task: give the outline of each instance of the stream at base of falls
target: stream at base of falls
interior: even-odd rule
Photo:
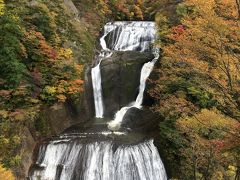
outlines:
[[[100,39],[101,49],[91,73],[95,111],[95,118],[88,122],[70,127],[61,134],[46,141],[40,145],[36,152],[37,155],[32,166],[29,171],[29,179],[32,180],[167,180],[167,175],[163,163],[161,159],[150,130],[141,130],[145,127],[136,130],[128,125],[128,121],[125,121],[125,127],[121,126],[129,110],[134,109],[136,113],[142,111],[145,89],[147,80],[155,64],[159,57],[159,52],[152,46],[154,42],[156,34],[156,30],[154,22],[148,22],[142,21],[140,22],[134,21],[132,22],[113,22],[105,24],[103,35]],[[154,59],[151,59],[142,65],[139,81],[138,94],[134,102],[129,101],[129,105],[117,108],[114,118],[104,116],[104,99],[102,93],[101,63],[111,56],[116,51],[134,51],[154,54]],[[141,118],[131,118],[137,122]]]

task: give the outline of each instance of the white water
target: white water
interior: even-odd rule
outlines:
[[[99,62],[93,69],[92,67],[91,73],[93,89],[94,100],[95,110],[95,116],[98,118],[103,118],[104,111],[103,106],[102,90],[101,81],[101,75],[100,66],[101,62],[103,59],[104,58],[111,56],[111,53],[108,53],[109,49],[107,48],[106,43],[104,39],[107,34],[109,30],[105,28],[104,33],[104,35],[100,38],[100,42],[102,49],[102,53],[100,53],[99,58]]]
[[[53,141],[40,147],[37,160],[29,175],[30,180],[167,180],[165,169],[158,152],[151,139],[150,140],[135,144],[124,144],[120,139],[125,136],[125,140],[131,138],[127,133],[119,131],[112,132],[106,128],[102,131],[96,131],[77,133],[69,133],[61,135]],[[103,103],[101,83],[100,63],[105,58],[111,56],[113,50],[151,51],[150,45],[154,39],[155,32],[154,27],[154,23],[150,22],[116,22],[107,24],[104,29],[104,34],[100,41],[103,50],[99,56],[99,62],[97,66],[92,69],[92,76],[96,114],[96,117],[103,117]],[[116,126],[121,126],[122,118],[130,107],[141,108],[146,82],[158,58],[158,52],[156,52],[153,60],[143,65],[141,72],[139,91],[136,101],[127,107],[123,107],[116,115],[116,119],[108,125],[113,127],[112,129],[117,130]],[[108,44],[105,39],[108,34],[110,36]],[[107,138],[114,136],[114,138]]]
[[[102,95],[101,78],[100,67],[101,59],[99,63],[96,67],[92,68],[91,73],[92,78],[93,92],[94,96],[95,112],[95,116],[98,118],[102,118],[103,116],[103,102]]]
[[[56,180],[54,179],[61,180],[167,180],[165,169],[157,150],[153,143],[153,139],[148,141],[144,142],[137,145],[125,146],[126,147],[120,146],[115,150],[113,150],[114,144],[111,142],[96,142],[85,144],[80,144],[75,142],[65,143],[58,143],[52,142],[45,147],[40,149],[39,153],[40,155],[37,162],[41,168],[35,170],[30,177],[30,180]]]
[[[114,120],[108,123],[108,128],[113,131],[116,131],[120,129],[121,128],[121,124],[125,114],[126,114],[129,109],[134,107],[140,109],[143,101],[145,86],[146,88],[146,82],[148,78],[154,67],[155,62],[158,60],[159,56],[159,51],[158,49],[154,49],[153,51],[154,55],[155,56],[153,60],[144,64],[141,71],[140,80],[139,92],[135,102],[131,103],[130,104],[130,105],[123,107],[115,114],[115,116]]]
[[[147,22],[141,21],[143,22],[119,22],[107,23],[104,27],[104,33],[100,40],[102,51],[99,56],[99,63],[91,70],[93,90],[94,97],[95,113],[96,118],[103,118],[104,112],[104,106],[102,94],[101,77],[100,65],[103,59],[111,56],[111,51],[148,51],[151,49],[151,45],[154,41],[156,32],[155,28],[155,24],[152,22]],[[108,44],[105,39],[108,35],[110,36]]]

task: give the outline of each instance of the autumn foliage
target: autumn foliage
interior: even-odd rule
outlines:
[[[158,101],[153,108],[163,119],[160,123],[160,136],[161,142],[167,149],[165,155],[170,163],[174,161],[171,169],[174,177],[182,179],[239,179],[239,165],[240,139],[239,132],[240,108],[238,100],[240,96],[239,85],[240,75],[239,66],[240,50],[239,15],[236,1],[227,0],[210,0],[206,1],[198,0],[185,0],[174,8],[178,16],[173,21],[164,10],[159,12],[156,18],[159,28],[159,41],[157,45],[162,49],[162,57],[160,63],[160,67],[154,71],[159,76],[152,81],[154,88],[148,92]],[[177,173],[182,171],[181,176]],[[180,164],[180,166],[176,166],[173,164]]]
[[[49,9],[52,4],[46,4],[39,2],[31,6],[25,1],[12,2],[0,1],[0,55],[0,147],[0,162],[7,167],[14,167],[19,166],[21,159],[21,144],[24,137],[23,135],[26,127],[30,126],[37,129],[39,127],[33,127],[38,124],[40,111],[43,106],[49,106],[59,102],[63,103],[69,98],[74,97],[76,100],[83,91],[83,80],[81,79],[84,66],[75,60],[73,50],[69,47],[63,46],[66,36],[56,29],[57,21],[51,13]],[[7,175],[8,171],[0,168],[0,180],[3,174]],[[12,8],[17,5],[22,8]],[[9,180],[11,178],[9,173]]]
[[[15,180],[15,178],[10,170],[8,170],[4,168],[0,165],[0,179],[5,180]]]

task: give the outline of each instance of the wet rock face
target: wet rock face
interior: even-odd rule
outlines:
[[[159,117],[153,113],[153,112],[148,109],[139,109],[134,107],[130,109],[129,109],[125,115],[123,119],[122,126],[122,128],[128,129],[135,132],[143,132],[147,133],[156,130],[158,127],[158,119]]]
[[[103,92],[104,106],[104,112],[105,112],[104,116],[112,118],[117,110],[135,100],[138,93],[140,75],[143,64],[153,59],[153,55],[151,53],[131,52],[116,52],[109,58],[103,60],[101,64],[102,88]]]

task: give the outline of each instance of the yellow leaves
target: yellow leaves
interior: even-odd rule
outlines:
[[[20,137],[15,135],[15,136],[12,137],[11,140],[15,145],[17,145],[21,144],[21,138]]]
[[[178,120],[176,124],[178,128],[183,130],[186,131],[194,131],[197,133],[201,131],[203,129],[216,129],[222,131],[219,133],[223,134],[227,133],[225,132],[227,131],[231,132],[234,128],[235,130],[238,123],[239,122],[229,117],[227,117],[223,115],[219,112],[217,110],[213,110],[203,109],[202,111],[198,113],[191,117],[182,118]]]
[[[0,179],[3,180],[15,180],[15,178],[12,172],[11,171],[6,169],[0,164]]]
[[[229,165],[228,168],[230,171],[236,171],[237,169],[238,168],[232,165]]]
[[[236,120],[225,116],[218,111],[214,109],[209,110],[204,108],[201,112],[193,114],[192,116],[184,117],[177,120],[176,125],[177,128],[181,133],[187,141],[188,147],[181,148],[181,156],[186,157],[186,160],[190,163],[196,163],[197,173],[201,173],[204,177],[208,176],[211,179],[221,180],[227,177],[235,177],[237,171],[235,166],[236,162],[236,153],[231,150],[239,147],[239,122]],[[217,162],[217,166],[214,164],[208,164],[213,167],[211,174],[204,174],[204,168],[206,168],[206,164],[210,162]],[[197,158],[193,162],[193,157]]]
[[[198,9],[197,10],[202,14],[204,13],[206,14],[210,14],[214,13],[214,9],[216,5],[215,0],[209,0],[205,1],[199,0],[186,0],[185,3],[186,4],[190,6],[196,6],[194,7]]]
[[[100,7],[101,11],[104,15],[108,15],[112,13],[112,10],[111,12],[109,5],[108,7],[107,1],[103,0],[98,0],[97,2]]]
[[[3,147],[9,144],[10,140],[9,142],[9,139],[2,135],[0,135],[0,147]]]
[[[232,90],[237,88],[240,79],[239,66],[239,54],[232,52],[240,49],[238,43],[240,39],[239,28],[238,23],[233,19],[227,19],[225,14],[222,12],[221,7],[228,11],[227,7],[223,5],[223,1],[218,1],[211,0],[207,1],[195,0],[187,0],[182,4],[189,6],[189,7],[198,9],[198,13],[185,16],[181,19],[182,24],[172,28],[172,33],[167,37],[175,42],[175,44],[163,47],[164,55],[170,57],[176,61],[183,62],[191,66],[193,69],[213,77],[222,87]],[[228,6],[235,7],[233,1],[227,1]]]
[[[63,58],[67,60],[68,60],[72,59],[73,55],[73,53],[71,49],[69,48],[60,48],[58,52],[58,54],[59,58]]]
[[[30,97],[29,102],[33,104],[38,104],[39,103],[39,99],[31,98]]]
[[[84,81],[80,79],[77,79],[73,80],[60,80],[57,85],[58,86],[47,86],[43,89],[46,95],[42,97],[45,98],[47,98],[47,96],[56,97],[59,103],[60,102],[65,102],[67,98],[67,95],[72,95],[77,94],[83,91],[82,84],[83,86]]]
[[[47,85],[44,89],[44,91],[48,94],[52,95],[56,93],[56,87],[48,86]]]
[[[4,0],[0,0],[0,16],[4,14],[4,9],[5,5]]]
[[[9,112],[5,110],[0,110],[0,117],[3,118],[7,118],[8,116],[8,114]]]
[[[74,66],[77,71],[78,71],[79,75],[82,73],[84,65],[83,67],[83,65],[75,64]]]
[[[237,167],[232,165],[229,165],[228,168],[227,172],[226,170],[226,174],[229,178],[231,178],[229,177],[234,178],[237,172]]]
[[[134,5],[134,13],[137,19],[143,20],[144,16],[143,18],[143,13],[140,7],[136,5]]]

